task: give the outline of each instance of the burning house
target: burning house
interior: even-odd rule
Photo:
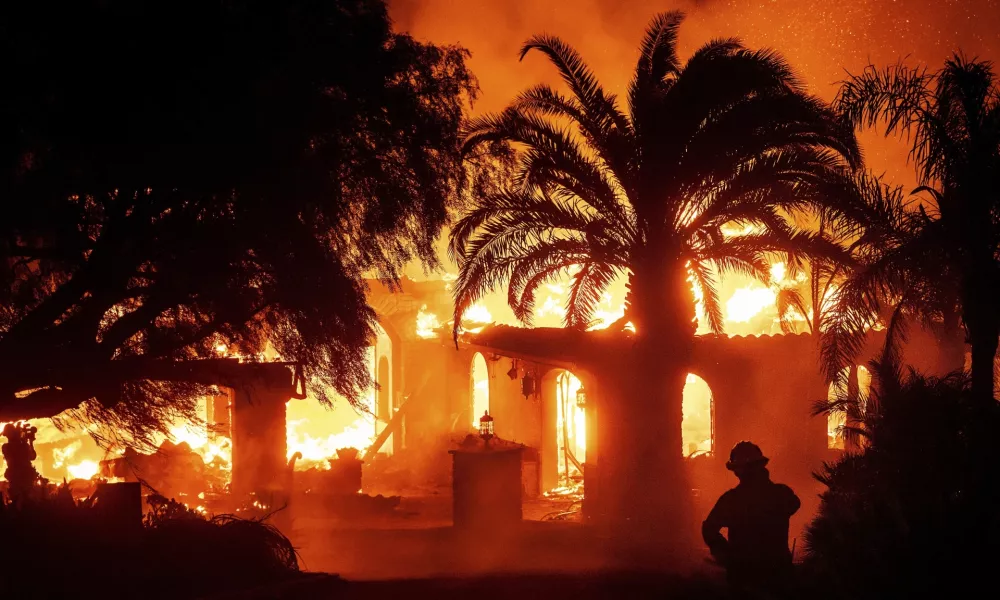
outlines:
[[[415,482],[449,483],[449,452],[462,437],[475,432],[486,410],[494,418],[496,438],[521,446],[521,493],[530,499],[550,492],[583,495],[585,518],[601,516],[601,471],[611,455],[603,430],[610,408],[607,350],[600,331],[581,332],[558,328],[524,328],[493,324],[485,308],[466,315],[466,329],[455,342],[450,325],[437,315],[451,314],[453,304],[445,281],[404,281],[397,291],[371,281],[369,298],[379,317],[378,334],[369,352],[370,371],[377,385],[357,410],[338,405],[332,411],[320,405],[296,377],[294,365],[217,360],[212,375],[200,378],[219,387],[222,393],[202,400],[202,423],[178,423],[155,455],[143,455],[127,449],[108,455],[88,437],[86,428],[75,433],[57,431],[49,422],[39,422],[37,470],[51,481],[69,480],[83,492],[95,480],[143,482],[203,513],[240,509],[240,499],[253,498],[252,506],[264,512],[286,503],[291,494],[355,494],[374,491],[401,492]],[[818,343],[810,334],[776,335],[698,336],[684,394],[682,451],[689,459],[690,479],[699,497],[711,499],[731,485],[723,465],[726,452],[738,441],[749,438],[768,450],[776,478],[806,490],[813,485],[811,474],[841,446],[835,430],[838,424],[813,415],[814,403],[830,393],[819,371]],[[880,341],[873,336],[869,356],[877,350]],[[798,517],[803,524],[812,514],[808,509]]]

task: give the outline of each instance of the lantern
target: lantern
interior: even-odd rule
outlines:
[[[583,387],[580,387],[576,393],[576,403],[579,408],[584,408],[586,405],[586,393]]]
[[[513,364],[510,370],[506,373],[508,377],[512,380],[513,380],[517,379],[518,373],[518,371],[516,365],[517,364]]]
[[[535,387],[535,381],[533,377],[529,372],[522,379],[522,395],[526,398],[536,392]]]
[[[489,442],[494,436],[494,419],[489,414],[486,410],[480,420],[479,430],[480,436],[484,441],[488,447]]]

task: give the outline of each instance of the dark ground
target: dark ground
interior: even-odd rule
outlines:
[[[387,514],[365,518],[334,519],[321,517],[313,510],[308,517],[296,514],[291,538],[299,553],[303,570],[335,574],[352,581],[369,581],[395,579],[426,579],[448,577],[479,577],[500,574],[573,574],[642,569],[664,570],[663,562],[653,558],[640,565],[636,561],[647,557],[627,557],[610,547],[608,540],[573,517],[563,520],[546,520],[574,505],[572,498],[537,499],[526,501],[523,506],[524,521],[517,526],[502,525],[481,533],[463,533],[452,528],[450,495],[444,490],[440,493],[412,493],[404,496],[398,508]],[[684,565],[670,564],[671,572],[717,572],[705,562],[707,550],[701,546],[691,549]]]
[[[524,575],[520,574],[473,577],[351,582],[328,575],[308,576],[300,581],[253,592],[214,597],[210,600],[243,599],[247,600],[364,599],[422,599],[449,600],[455,598],[482,600],[501,599],[531,600],[536,598],[555,599],[570,598],[575,600],[608,599],[616,600],[654,598],[666,600],[677,599],[711,600],[726,597],[721,583],[714,579],[693,577],[685,578],[658,574],[621,572],[617,573],[563,575],[555,574]]]
[[[405,495],[402,504],[389,515],[363,519],[296,518],[293,540],[299,549],[305,573],[301,579],[249,593],[244,592],[211,598],[228,599],[422,598],[447,599],[452,598],[499,599],[696,598],[706,600],[722,597],[721,571],[705,561],[707,555],[703,548],[694,548],[685,563],[658,563],[655,558],[638,567],[632,559],[615,552],[595,531],[573,520],[548,520],[572,506],[573,499],[540,499],[524,503],[524,522],[518,527],[503,527],[482,535],[462,534],[451,527],[450,496],[432,493]]]

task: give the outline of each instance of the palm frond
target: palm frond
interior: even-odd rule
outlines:
[[[800,315],[804,318],[811,332],[814,330],[809,311],[802,296],[799,291],[793,288],[780,288],[776,296],[776,304],[779,322],[782,332],[786,334],[790,334],[795,332],[794,322],[790,315],[792,311]]]
[[[676,46],[679,27],[685,16],[680,10],[656,14],[648,26],[640,45],[639,57],[628,92],[629,105],[633,116],[643,113],[642,104],[653,96],[657,87],[663,85],[665,78],[679,74],[680,65],[676,52]]]
[[[556,36],[546,35],[535,35],[522,46],[520,53],[521,60],[532,50],[539,51],[546,55],[556,67],[565,82],[586,112],[589,118],[597,122],[609,123],[626,132],[631,128],[627,118],[617,107],[614,97],[607,94],[597,80],[590,68],[575,49]]]
[[[580,271],[574,274],[567,300],[565,322],[565,327],[578,329],[587,327],[591,322],[594,310],[601,300],[603,294],[615,279],[623,272],[614,265],[598,261],[590,261],[582,264]]]
[[[710,265],[699,261],[693,261],[690,268],[694,279],[694,283],[699,289],[702,295],[702,303],[705,316],[710,330],[715,334],[720,335],[724,333],[724,316],[718,290],[717,280]]]

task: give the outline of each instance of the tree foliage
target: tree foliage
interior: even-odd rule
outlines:
[[[664,316],[690,326],[695,306],[686,278],[690,274],[703,293],[708,323],[715,332],[722,329],[722,313],[717,292],[717,277],[734,272],[769,281],[767,254],[788,253],[793,267],[805,251],[835,257],[839,250],[819,236],[794,230],[785,217],[817,200],[827,186],[843,184],[846,168],[859,162],[859,150],[850,128],[840,125],[820,100],[807,94],[785,60],[772,50],[749,50],[736,39],[717,39],[701,47],[684,63],[676,54],[676,41],[683,14],[672,12],[655,16],[644,34],[625,105],[603,88],[577,51],[558,38],[544,35],[529,39],[520,53],[539,52],[548,57],[561,75],[569,94],[542,84],[523,91],[504,111],[474,120],[467,129],[466,152],[494,143],[507,143],[517,152],[513,182],[500,192],[480,197],[452,230],[451,250],[462,268],[456,286],[456,331],[463,311],[485,293],[507,284],[509,303],[518,319],[530,324],[536,290],[547,282],[573,274],[565,320],[568,327],[587,327],[602,293],[615,278],[629,274],[631,287],[626,314],[640,331],[652,329],[654,316],[665,314],[663,298],[678,294],[685,313]],[[752,234],[738,236],[725,235],[725,225],[752,226]]]
[[[352,400],[371,384],[364,358],[376,317],[365,301],[365,277],[392,282],[413,258],[435,265],[433,243],[459,190],[468,183],[461,155],[460,123],[476,89],[461,48],[428,45],[394,31],[381,0],[299,0],[279,3],[223,2],[142,2],[85,0],[68,5],[46,2],[5,4],[0,25],[5,91],[0,101],[0,173],[5,214],[0,225],[0,361],[0,420],[48,416],[84,403],[92,417],[126,427],[159,426],[171,411],[187,412],[194,389],[119,373],[119,366],[155,359],[187,359],[208,356],[222,343],[253,360],[269,343],[284,360],[300,362],[310,375]]]
[[[827,488],[821,496],[819,514],[807,529],[807,567],[821,598],[941,597],[974,591],[988,584],[999,552],[1000,520],[995,512],[1000,493],[995,474],[1000,448],[995,432],[1000,425],[1000,408],[977,401],[966,375],[958,373],[942,378],[928,378],[911,371],[905,373],[892,361],[872,364],[873,382],[870,394],[861,394],[849,405],[838,399],[824,409],[852,414],[851,432],[860,440],[862,451],[847,453],[816,476]]]
[[[848,123],[864,127],[884,126],[886,135],[904,135],[911,145],[910,157],[920,180],[920,187],[913,191],[923,199],[918,207],[905,207],[899,193],[887,203],[891,225],[876,255],[845,284],[842,303],[864,308],[853,312],[841,311],[840,336],[829,339],[828,352],[833,358],[848,358],[851,348],[850,341],[872,316],[888,305],[893,313],[887,328],[902,324],[906,314],[940,322],[959,309],[973,351],[973,385],[982,398],[993,396],[993,366],[1000,330],[1000,314],[996,310],[996,292],[1000,285],[1000,91],[991,63],[954,56],[937,72],[898,64],[881,70],[872,66],[843,84],[834,105]]]

